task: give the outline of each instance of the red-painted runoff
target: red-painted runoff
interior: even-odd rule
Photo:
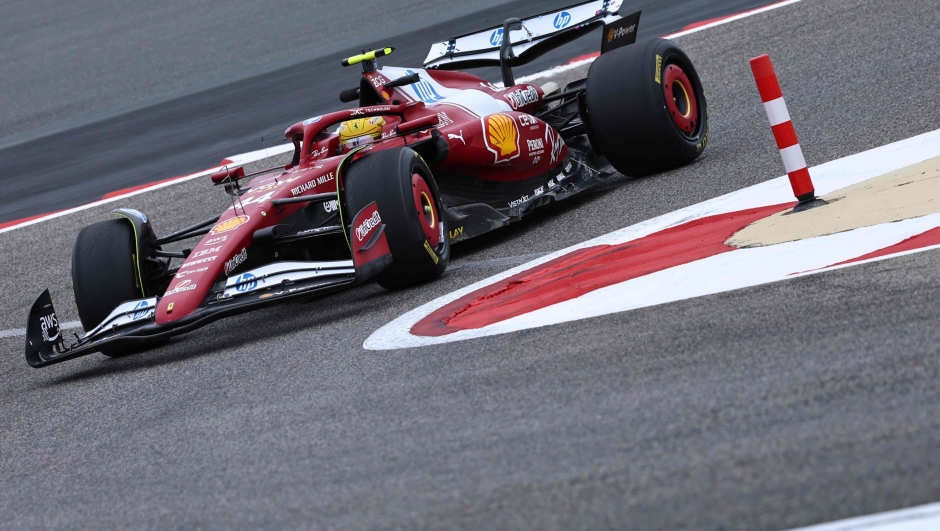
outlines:
[[[914,250],[937,245],[940,245],[940,228],[935,228],[920,234],[909,238],[899,243],[864,255],[827,266],[832,267],[848,264]]]
[[[595,290],[653,273],[734,250],[724,242],[741,229],[758,220],[793,207],[795,203],[786,203],[705,217],[622,244],[590,247],[573,252],[466,295],[435,311],[414,325],[411,334],[438,337],[462,330],[480,328],[565,301]]]

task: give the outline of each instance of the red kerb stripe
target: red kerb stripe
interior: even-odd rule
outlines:
[[[104,200],[135,192],[149,188],[154,186],[171,182],[188,177],[195,174],[188,174],[186,175],[173,177],[132,187],[122,189],[105,194],[101,199]],[[219,165],[222,166],[233,163],[233,161],[226,158],[221,161]],[[204,172],[208,170],[203,170]]]
[[[935,228],[907,239],[897,244],[845,261],[830,265],[825,267],[832,267],[871,259],[932,246],[940,245],[940,228]]]
[[[182,178],[186,176],[180,176],[144,184],[115,191],[105,194],[101,200],[105,200],[146,189],[150,187],[174,181]]]
[[[792,207],[791,203],[763,207],[705,217],[663,230],[637,240],[615,245],[601,245],[578,250],[470,293],[436,310],[413,326],[410,333],[422,336],[443,336],[461,330],[479,328],[575,298],[592,291],[673,267],[735,250],[723,243],[735,233],[753,222]]]
[[[725,16],[713,18],[689,24],[683,27],[681,31],[686,31],[707,25],[713,23],[728,19],[738,15],[738,14],[727,15]]]
[[[571,64],[582,61],[593,59],[595,59],[600,56],[600,52],[593,52],[595,53],[584,54],[571,59],[565,64]]]
[[[2,223],[0,223],[0,229],[4,229],[10,227],[18,225],[41,218],[61,212],[61,210],[41,214],[19,219]]]
[[[732,18],[741,15],[747,14],[765,8],[784,3],[786,0],[783,0],[770,4],[761,8],[741,12],[729,15],[714,18],[693,23],[686,26],[681,31],[685,31],[693,29]]]

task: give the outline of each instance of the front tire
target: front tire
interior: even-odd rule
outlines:
[[[450,242],[439,191],[428,166],[418,154],[409,148],[381,150],[355,162],[344,175],[345,194],[348,213],[355,213],[375,201],[386,228],[386,236],[394,262],[374,278],[385,289],[398,289],[434,280],[444,272],[450,259]]]
[[[76,305],[83,328],[88,332],[102,322],[116,306],[124,302],[143,297],[137,272],[136,242],[133,227],[126,219],[113,219],[88,226],[81,230],[73,246],[71,272],[73,289]],[[117,356],[126,354],[130,350],[123,348],[102,350],[104,355]]]
[[[620,48],[602,55],[591,65],[587,78],[586,105],[591,139],[616,170],[626,175],[638,176],[689,163],[700,156],[707,143],[709,126],[707,105],[700,79],[689,58],[677,44],[669,40],[655,39]]]

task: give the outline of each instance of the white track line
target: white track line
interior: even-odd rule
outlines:
[[[182,176],[169,181],[152,185],[141,189],[76,207],[28,221],[12,226],[0,229],[0,234],[14,230],[54,219],[109,203],[119,201],[124,199],[209,175],[225,167],[239,166],[288,152],[293,150],[293,144],[287,144],[233,156],[228,158],[231,162],[188,175]]]
[[[128,193],[76,207],[1,229],[0,234],[24,227],[47,221],[105,204],[121,200],[169,186],[202,177],[219,170],[224,166],[220,165],[200,172],[180,177],[168,182],[157,184]],[[671,39],[694,33],[725,24],[802,1],[800,0],[787,0],[781,2],[736,15],[691,29],[663,36]],[[292,143],[271,148],[233,156],[226,159],[233,161],[229,166],[242,165],[293,150]],[[524,83],[537,78],[560,73],[583,65],[592,62],[595,58],[590,58],[582,61],[559,66],[548,70],[521,77],[516,82]],[[501,82],[496,84],[501,87]]]
[[[516,79],[516,83],[527,83],[539,78],[557,75],[567,71],[572,70],[593,62],[597,58],[595,57],[585,59],[576,61],[563,65],[558,66],[547,70],[523,76]],[[495,86],[502,87],[503,83],[499,82],[494,84]]]
[[[783,7],[802,1],[800,0],[788,0],[770,5],[764,7],[749,11],[694,28],[678,32],[664,36],[663,38],[673,39],[701,31],[729,23]]]
[[[452,272],[462,270],[484,269],[519,265],[541,257],[548,253],[533,253],[526,254],[464,263],[459,263],[452,266],[448,265],[447,272]]]
[[[18,329],[13,329],[0,331],[0,339],[12,337],[26,336],[26,328],[20,328]],[[83,329],[80,321],[64,322],[60,324],[60,330],[79,329]]]
[[[792,531],[934,531],[940,528],[940,502],[926,505],[859,517],[823,524],[791,530]]]

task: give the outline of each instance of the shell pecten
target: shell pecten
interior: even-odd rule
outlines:
[[[489,117],[487,132],[491,144],[500,150],[500,156],[505,156],[510,155],[517,151],[517,141],[518,131],[512,118],[504,114],[497,114]]]

